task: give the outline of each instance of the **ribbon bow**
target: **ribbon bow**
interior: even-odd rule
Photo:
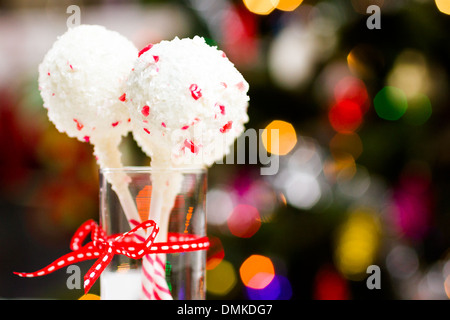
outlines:
[[[118,235],[107,236],[102,228],[93,220],[88,220],[78,228],[71,240],[70,247],[72,251],[56,260],[45,268],[32,273],[14,272],[14,274],[23,277],[33,277],[46,275],[65,266],[86,260],[98,258],[97,260],[84,276],[84,289],[86,294],[113,258],[115,254],[122,254],[130,258],[137,259],[142,258],[145,254],[154,253],[163,253],[187,251],[202,250],[209,248],[209,242],[207,237],[199,238],[194,236],[186,237],[178,237],[170,234],[171,242],[154,244],[154,240],[159,231],[158,225],[152,220],[148,220],[139,224],[135,221],[131,221],[135,227],[129,231]],[[149,236],[145,239],[138,234],[141,230],[146,230],[153,227],[153,229]],[[92,241],[81,247],[81,245],[90,232]]]

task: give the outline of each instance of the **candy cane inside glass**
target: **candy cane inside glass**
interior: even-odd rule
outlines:
[[[171,241],[184,241],[190,237],[206,237],[206,215],[205,208],[206,186],[206,169],[170,169],[160,170],[149,167],[127,167],[123,169],[106,169],[101,171],[101,187],[100,191],[101,211],[101,222],[108,235],[128,230],[127,221],[116,193],[112,189],[111,185],[106,177],[116,171],[123,171],[130,179],[130,192],[136,200],[136,205],[143,221],[148,215],[150,207],[156,196],[152,192],[158,188],[152,176],[169,178],[171,182],[175,176],[181,177],[179,186],[169,197],[171,201],[162,201],[160,214],[168,218],[165,222],[161,219],[160,223],[167,226],[168,232],[159,239],[155,239],[155,243],[162,242],[164,237],[169,241],[167,245],[169,248]],[[101,295],[103,299],[205,299],[205,275],[206,251],[185,252],[149,254],[142,258],[142,264],[138,261],[128,259],[120,255],[115,256],[110,264],[101,275]],[[170,188],[164,188],[162,198],[166,199]],[[142,241],[143,237],[138,236],[137,240]],[[161,227],[158,237],[162,231]]]

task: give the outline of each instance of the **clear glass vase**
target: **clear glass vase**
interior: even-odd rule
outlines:
[[[142,258],[136,259],[117,253],[100,276],[100,297],[105,300],[135,300],[139,299],[172,300],[205,300],[205,272],[207,243],[206,232],[206,213],[205,209],[207,184],[207,169],[187,169],[183,168],[157,169],[146,167],[126,167],[124,168],[104,169],[100,170],[100,226],[105,231],[107,236],[123,234],[144,221],[153,220],[158,224],[159,230],[153,244]],[[132,238],[138,243],[144,241],[150,234],[141,231]],[[167,250],[163,252],[153,251],[156,247]]]

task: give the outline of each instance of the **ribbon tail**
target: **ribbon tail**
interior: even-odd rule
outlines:
[[[86,295],[95,282],[113,258],[114,256],[113,252],[111,247],[109,247],[106,253],[103,254],[94,264],[88,271],[85,275],[84,278],[84,289]]]
[[[37,271],[29,273],[23,272],[12,272],[21,277],[26,277],[30,278],[35,277],[47,275],[57,270],[72,264],[83,261],[87,260],[92,259],[99,255],[99,254],[90,250],[85,250],[81,249],[75,252],[71,252],[61,257],[53,262],[47,266]]]

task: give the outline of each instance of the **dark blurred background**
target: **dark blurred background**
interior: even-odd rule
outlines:
[[[254,164],[216,164],[209,169],[208,214],[208,232],[213,244],[208,252],[207,297],[213,299],[447,299],[450,295],[450,126],[449,94],[450,54],[450,5],[448,0],[304,0],[262,0],[122,1],[0,0],[0,299],[79,299],[83,290],[69,290],[66,285],[68,275],[63,269],[41,278],[25,279],[13,275],[12,271],[35,271],[69,251],[69,239],[80,224],[90,218],[98,220],[98,170],[91,147],[56,131],[48,119],[39,94],[37,80],[38,65],[57,37],[67,30],[68,5],[78,5],[81,10],[81,23],[103,25],[128,37],[140,48],[151,42],[200,35],[224,51],[250,84],[249,128],[259,133],[260,147],[275,153],[275,144],[264,139],[263,129],[279,129],[279,168],[274,175],[262,175],[263,159]],[[135,165],[147,165],[148,161],[135,146],[130,136],[121,145],[129,156],[125,162]],[[371,264],[380,267],[381,288],[370,290],[366,285]],[[376,12],[366,13],[370,4],[380,7],[379,28],[369,29],[367,21],[376,22]],[[94,261],[79,264],[85,272]],[[96,283],[91,293],[100,292]]]

